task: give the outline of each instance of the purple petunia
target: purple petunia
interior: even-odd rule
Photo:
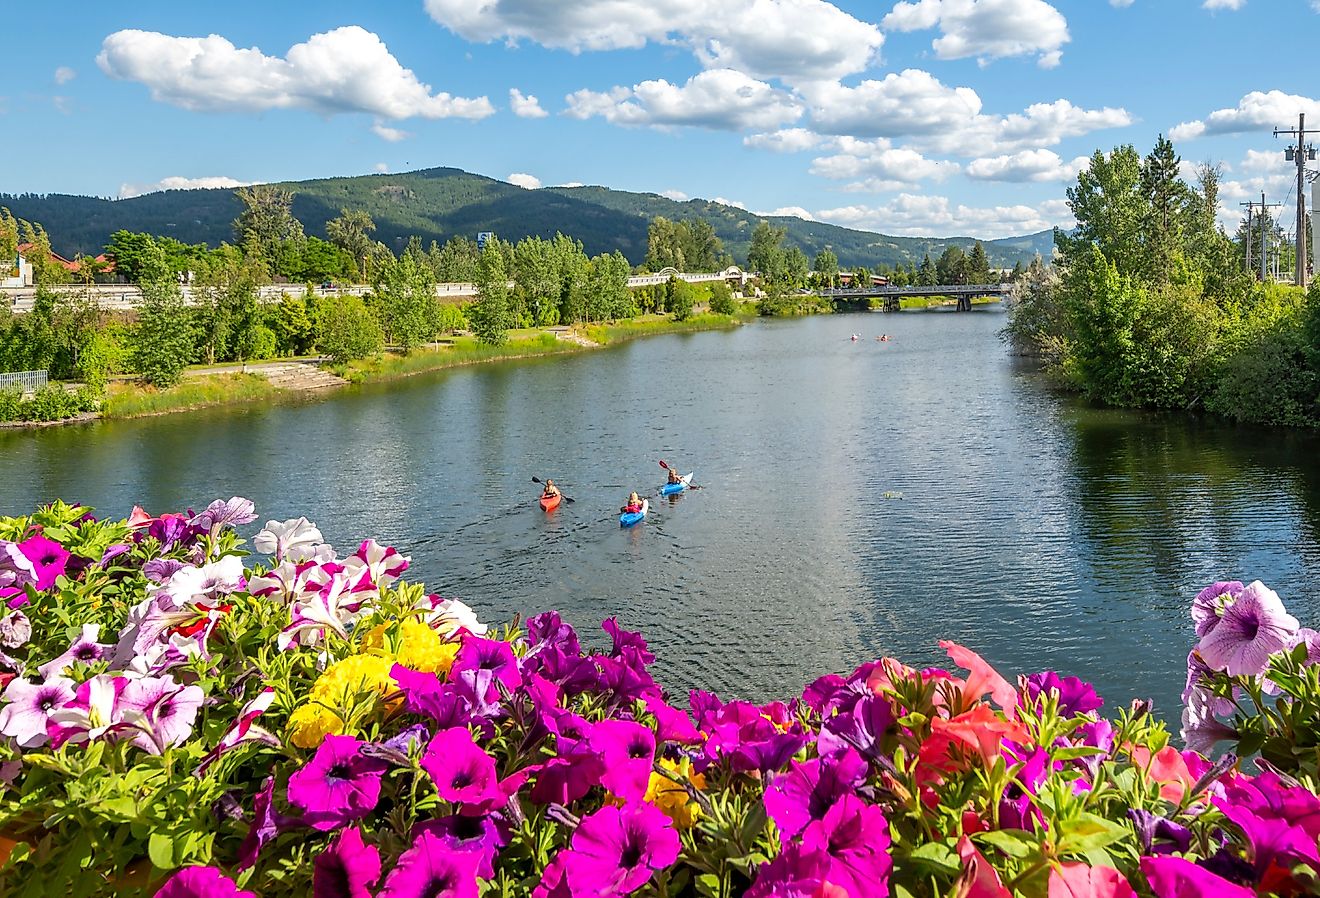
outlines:
[[[375,808],[379,799],[381,775],[389,767],[384,761],[364,756],[360,750],[363,743],[350,736],[327,735],[310,762],[290,777],[288,785],[288,798],[290,803],[304,810],[305,822],[316,829],[326,831],[338,828],[367,815]]]
[[[591,748],[601,759],[603,770],[600,778],[601,784],[612,794],[626,801],[640,801],[645,794],[654,762],[656,745],[654,735],[650,729],[632,721],[608,719],[592,724],[588,738]]]
[[[829,856],[821,851],[805,851],[801,844],[793,843],[787,846],[771,861],[760,866],[755,882],[745,893],[744,898],[819,898],[826,893],[824,885],[831,863]]]
[[[379,851],[374,845],[364,843],[359,828],[351,827],[343,830],[331,845],[318,856],[314,862],[312,898],[372,898],[370,887],[379,880],[381,872],[381,861]]]
[[[469,635],[465,638],[449,672],[450,679],[468,684],[476,696],[492,701],[499,695],[493,681],[499,681],[511,692],[521,684],[521,676],[516,658],[508,642]],[[479,681],[485,688],[478,686]]]
[[[1272,654],[1290,649],[1294,644],[1299,625],[1297,619],[1287,613],[1278,595],[1256,580],[1244,589],[1224,611],[1219,623],[1198,643],[1198,650],[1207,665],[1213,669],[1227,672],[1231,676],[1258,676],[1266,671]]]
[[[419,762],[431,777],[441,798],[454,803],[479,803],[498,793],[498,780],[494,759],[475,743],[469,730],[464,727],[453,727],[436,733]]]
[[[257,518],[254,503],[250,500],[239,497],[233,497],[228,500],[214,500],[205,510],[191,518],[187,523],[202,532],[208,532],[213,536],[226,526],[237,526],[249,523]]]
[[[10,589],[17,590],[29,585],[36,585],[38,578],[38,572],[32,561],[25,555],[17,543],[0,539],[0,589]]]
[[[275,807],[274,799],[275,777],[266,777],[261,789],[254,795],[253,808],[253,820],[248,832],[239,848],[237,868],[241,871],[254,865],[266,843],[275,838],[278,834],[299,824],[298,820],[279,813]]]
[[[16,546],[30,562],[35,570],[35,588],[39,591],[44,591],[53,587],[58,577],[64,574],[71,555],[57,542],[41,535],[34,535]]]
[[[817,743],[818,751],[822,754],[834,754],[849,748],[860,752],[864,758],[875,760],[882,752],[881,741],[895,721],[893,710],[888,700],[881,696],[872,696],[856,699],[848,710],[842,710],[824,719]],[[840,695],[847,694],[848,690],[843,690]]]
[[[1224,606],[1232,602],[1245,586],[1239,581],[1219,581],[1201,591],[1192,602],[1191,616],[1195,625],[1195,631],[1198,638],[1204,637],[1218,625]]]
[[[468,703],[446,684],[442,684],[436,674],[428,672],[418,672],[396,664],[391,668],[390,676],[398,685],[403,697],[404,707],[409,713],[430,718],[441,729],[465,726],[473,719],[468,710]]]
[[[53,677],[38,685],[21,678],[12,680],[5,688],[3,696],[7,704],[0,711],[0,734],[13,738],[20,748],[35,748],[44,745],[48,740],[47,727],[51,714],[75,696],[75,687],[74,681],[60,677]]]
[[[195,719],[205,697],[203,690],[198,685],[178,685],[170,674],[162,677],[146,677],[131,679],[125,684],[119,700],[120,712],[125,722],[138,730],[133,743],[149,753],[162,754],[165,747],[182,745],[192,733]]]
[[[64,653],[38,667],[41,676],[47,679],[62,674],[75,663],[91,664],[98,661],[107,660],[111,657],[115,646],[101,644],[97,641],[100,633],[100,624],[84,624],[79,635]]]
[[[800,833],[813,821],[822,819],[830,808],[846,794],[850,794],[865,781],[868,766],[858,753],[848,748],[835,756],[790,763],[788,771],[775,777],[763,797],[767,813],[779,827],[782,841],[786,844]]]
[[[401,855],[397,864],[386,879],[380,898],[478,898],[477,876],[478,857],[472,852],[451,850],[439,838],[430,832],[423,831],[418,834],[411,847]]]
[[[494,862],[500,850],[507,842],[494,815],[487,814],[477,815],[458,814],[418,824],[415,831],[419,833],[424,831],[434,835],[447,849],[472,853],[478,858],[477,875],[483,878],[490,879],[494,877]]]
[[[1186,852],[1190,846],[1192,834],[1188,828],[1169,819],[1139,808],[1130,808],[1127,817],[1132,821],[1145,854],[1165,855]]]
[[[246,890],[239,890],[235,883],[214,867],[200,867],[194,866],[180,869],[156,892],[154,898],[257,898],[253,892]]]
[[[829,857],[827,882],[841,891],[840,898],[865,898],[888,893],[888,877],[893,865],[889,854],[890,840],[888,822],[879,808],[867,805],[851,794],[846,794],[830,808],[822,820],[812,822],[803,833],[802,848],[807,852],[819,851]]]
[[[667,868],[676,861],[681,846],[667,816],[653,805],[646,803],[634,803],[623,807],[607,806],[583,819],[573,835],[563,869],[570,893],[575,896],[608,896],[629,894],[648,882],[656,870]]]
[[[1025,678],[1023,691],[1019,698],[1019,707],[1023,707],[1027,704],[1039,702],[1042,695],[1052,694],[1056,696],[1060,716],[1067,718],[1096,711],[1103,705],[1103,701],[1095,691],[1092,685],[1076,677],[1062,677],[1052,670],[1031,675]]]
[[[1141,871],[1145,875],[1155,898],[1255,898],[1255,890],[1235,884],[1186,859],[1172,856],[1144,857],[1140,860]]]

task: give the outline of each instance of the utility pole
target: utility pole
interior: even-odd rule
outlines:
[[[1252,220],[1254,212],[1260,231],[1259,280],[1265,283],[1268,279],[1268,227],[1273,227],[1267,209],[1282,207],[1280,203],[1270,204],[1266,203],[1266,196],[1263,191],[1260,206],[1251,201],[1238,204],[1247,207],[1247,227],[1244,239],[1246,258],[1246,271],[1250,274],[1253,270],[1252,254],[1253,238],[1251,232]]]
[[[1297,137],[1297,147],[1288,147],[1285,151],[1285,158],[1289,161],[1295,161],[1297,170],[1297,196],[1296,263],[1295,282],[1297,286],[1305,288],[1307,284],[1306,221],[1305,202],[1305,162],[1316,159],[1316,152],[1313,146],[1306,144],[1305,114],[1300,112],[1298,127],[1294,129],[1274,129],[1275,136],[1284,135]]]
[[[1266,204],[1266,197],[1263,191],[1261,206],[1262,211],[1261,228],[1261,245],[1260,278],[1261,283],[1266,283],[1268,280],[1268,230],[1266,226],[1268,219],[1265,214]]]
[[[1253,201],[1239,202],[1239,205],[1247,207],[1246,220],[1246,228],[1244,241],[1245,251],[1245,269],[1249,274],[1252,270],[1251,254],[1252,242],[1252,237],[1251,232],[1253,216],[1253,211],[1255,205]]]

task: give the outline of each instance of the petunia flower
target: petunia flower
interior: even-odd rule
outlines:
[[[331,845],[319,854],[314,862],[312,898],[372,898],[370,887],[379,880],[381,873],[381,862],[379,850],[373,845],[365,843],[358,828],[352,827],[343,830]]]
[[[1061,863],[1051,868],[1047,886],[1047,898],[1137,898],[1137,894],[1122,873],[1113,867],[1103,866],[1091,867],[1083,863]]]
[[[1224,607],[1234,601],[1245,586],[1239,581],[1219,581],[1201,591],[1194,599],[1191,608],[1191,614],[1195,627],[1195,631],[1198,638],[1204,637],[1218,625]]]
[[[1188,828],[1169,819],[1139,808],[1130,808],[1127,813],[1136,831],[1144,853],[1162,855],[1186,852],[1190,846],[1192,834]]]
[[[239,890],[235,883],[214,867],[202,867],[194,866],[180,869],[156,892],[154,898],[257,898],[253,892],[246,890]]]
[[[592,725],[588,737],[589,744],[601,759],[603,770],[600,779],[601,785],[612,794],[626,801],[640,801],[645,794],[654,763],[656,745],[654,733],[648,728],[632,721],[611,719],[605,719]]]
[[[148,677],[129,679],[119,698],[120,710],[124,722],[139,730],[132,743],[152,754],[162,754],[166,747],[182,745],[191,736],[196,716],[206,695],[198,685],[178,685],[171,675],[160,677]]]
[[[962,697],[965,704],[965,709],[988,693],[1010,719],[1014,716],[1014,711],[1018,703],[1018,694],[1013,686],[977,653],[951,641],[942,641],[938,644],[944,649],[955,664],[969,671],[969,675],[962,688]]]
[[[355,573],[365,573],[372,584],[378,589],[388,586],[400,577],[409,567],[410,558],[399,553],[395,548],[382,546],[374,540],[369,539],[362,542],[357,550],[343,562],[352,580]]]
[[[290,776],[288,787],[288,800],[304,811],[305,821],[313,828],[324,831],[332,830],[365,816],[375,809],[379,799],[381,775],[389,766],[383,761],[365,756],[359,751],[362,743],[350,736],[327,735],[308,764]]]
[[[34,564],[23,552],[17,543],[0,539],[0,589],[21,589],[26,586],[38,583],[38,573]]]
[[[310,646],[318,643],[329,633],[334,633],[345,639],[349,636],[347,627],[354,615],[353,605],[359,600],[352,591],[349,583],[342,573],[336,573],[324,589],[308,597],[296,599],[290,605],[291,621],[281,632],[277,638],[277,645],[283,652],[294,645]]]
[[[124,678],[103,674],[91,678],[77,687],[74,697],[49,715],[47,723],[47,732],[52,748],[58,748],[66,742],[77,744],[93,741],[112,734],[124,725],[118,705],[119,696],[129,681]]]
[[[558,612],[548,611],[529,618],[527,624],[528,640],[532,648],[527,657],[531,657],[552,647],[558,648],[572,655],[581,654],[581,647],[576,633],[572,626],[564,622]]]
[[[817,758],[804,762],[791,762],[787,772],[776,775],[763,796],[767,813],[779,828],[782,841],[786,844],[804,830],[809,823],[823,818],[830,808],[845,795],[850,794],[865,781],[868,769],[866,763],[856,751],[847,749],[835,756]]]
[[[101,644],[97,641],[100,633],[100,624],[83,624],[79,636],[63,654],[39,666],[38,670],[42,677],[47,679],[62,674],[75,663],[89,664],[102,660],[108,660],[111,656],[114,646]]]
[[[477,815],[457,814],[421,823],[415,829],[415,833],[428,832],[436,837],[442,845],[451,850],[473,853],[478,859],[477,875],[488,880],[495,877],[494,862],[501,848],[507,843],[494,814]]]
[[[652,805],[637,802],[623,807],[608,806],[582,819],[574,833],[564,867],[564,875],[573,895],[600,896],[626,895],[638,889],[651,879],[656,870],[668,868],[676,861],[681,845],[668,817]]]
[[[771,861],[760,866],[755,881],[745,894],[743,898],[823,898],[829,894],[825,882],[832,862],[827,854],[818,850],[807,852],[800,843],[795,842],[788,845]]]
[[[1103,705],[1103,701],[1095,691],[1092,685],[1076,677],[1062,677],[1053,670],[1030,675],[1025,678],[1023,693],[1019,700],[1019,708],[1029,703],[1039,702],[1041,695],[1054,694],[1058,704],[1058,711],[1061,717],[1068,718],[1098,710]]]
[[[619,626],[617,618],[611,617],[602,622],[602,629],[611,636],[612,644],[610,655],[614,657],[634,657],[645,667],[655,662],[655,656],[649,649],[647,643],[640,632],[624,630]]]
[[[20,610],[15,610],[0,618],[0,646],[11,649],[19,648],[28,643],[32,635],[32,627],[29,618]]]
[[[299,549],[310,549],[324,542],[321,531],[304,517],[300,517],[280,522],[272,520],[267,522],[266,527],[255,535],[252,540],[252,546],[258,552],[272,556],[278,561],[282,561],[292,552]]]
[[[3,698],[7,703],[0,711],[0,734],[13,738],[20,748],[34,748],[42,746],[48,741],[47,728],[50,716],[55,710],[74,698],[76,685],[72,680],[60,677],[53,677],[38,685],[21,678],[12,679],[4,689]]]
[[[1231,676],[1259,676],[1268,669],[1270,655],[1292,648],[1299,625],[1297,619],[1287,613],[1278,595],[1259,581],[1253,581],[1224,610],[1220,622],[1202,638],[1197,647],[1202,658],[1212,669],[1225,671]]]
[[[805,851],[821,851],[831,859],[826,882],[843,890],[839,898],[867,898],[888,893],[888,877],[893,865],[889,854],[890,840],[888,823],[880,808],[867,805],[851,794],[845,794],[829,810],[822,819],[811,823],[803,833],[802,842]]]
[[[511,692],[521,686],[522,678],[515,655],[507,642],[468,635],[464,640],[450,670],[450,679],[471,683],[475,682],[477,671],[488,671]]]
[[[1254,898],[1255,890],[1235,884],[1184,858],[1172,856],[1141,857],[1140,867],[1148,882],[1155,898]]]
[[[44,591],[53,587],[59,576],[63,575],[70,558],[70,553],[57,542],[39,534],[30,537],[16,546],[31,563],[35,571],[35,588],[39,591]]]
[[[268,731],[254,723],[269,708],[275,697],[274,689],[268,687],[244,705],[234,723],[223,735],[215,748],[205,756],[194,772],[196,776],[203,776],[212,764],[226,753],[248,742],[256,742],[273,746],[280,746],[280,740]]]
[[[249,868],[255,864],[265,844],[282,832],[300,825],[300,821],[279,813],[275,806],[274,798],[275,778],[272,776],[265,779],[261,789],[256,792],[253,801],[253,820],[248,832],[239,848],[237,869],[241,871]]]
[[[486,799],[497,789],[498,781],[494,759],[476,744],[466,727],[453,727],[436,733],[419,762],[434,781],[439,796],[446,801],[461,803],[476,803]]]
[[[434,834],[423,831],[418,834],[411,847],[401,855],[397,864],[387,877],[379,898],[478,898],[477,871],[479,859],[475,853],[450,849]]]
[[[250,500],[235,496],[228,500],[214,500],[206,509],[189,520],[190,525],[214,536],[226,526],[238,526],[249,523],[256,519],[255,504]]]
[[[472,608],[457,599],[444,599],[437,595],[431,594],[419,601],[416,607],[423,612],[423,620],[443,636],[452,638],[465,632],[477,636],[484,636],[488,631],[488,627],[479,620]]]
[[[881,742],[896,719],[889,701],[882,696],[857,697],[846,711],[842,710],[824,719],[818,738],[817,747],[820,754],[835,754],[848,749],[855,750],[868,760],[874,760],[883,753]],[[850,691],[845,689],[841,692],[845,694]]]

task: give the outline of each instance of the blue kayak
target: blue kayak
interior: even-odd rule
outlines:
[[[661,487],[660,492],[662,496],[667,496],[676,494],[686,490],[690,485],[694,472],[683,477],[676,483],[668,483]]]
[[[625,528],[633,526],[645,518],[649,509],[649,500],[644,499],[642,503],[641,510],[638,512],[620,514],[619,521],[620,526]]]

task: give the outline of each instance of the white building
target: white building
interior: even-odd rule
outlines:
[[[23,255],[18,254],[15,261],[5,270],[0,272],[0,288],[21,288],[33,286],[34,282],[32,267]]]

